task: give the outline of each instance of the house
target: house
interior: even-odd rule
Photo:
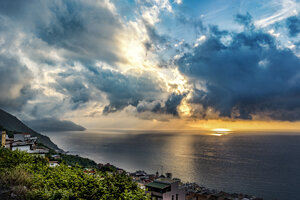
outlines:
[[[41,148],[37,149],[38,148],[28,151],[29,154],[30,152],[31,154],[43,157],[45,157],[46,154],[49,153],[49,150],[45,148]]]
[[[14,134],[14,139],[13,137],[14,141],[15,142],[24,142],[25,140],[25,135],[21,133],[22,134]]]
[[[29,133],[25,133],[23,134],[24,136],[24,140],[30,140],[31,136],[31,134]]]
[[[51,155],[51,159],[52,158],[56,160],[58,160],[62,157],[60,155],[56,154],[55,155]]]
[[[59,162],[57,161],[49,161],[49,166],[51,167],[55,167],[59,166]]]
[[[12,144],[13,142],[13,138],[9,138],[6,134],[6,138],[4,142],[3,141],[3,146],[6,148],[11,149]]]
[[[91,168],[85,168],[83,172],[86,174],[91,175],[96,175],[96,173],[95,169]]]
[[[37,137],[30,137],[32,136],[28,133],[22,133],[14,134],[12,139],[7,136],[5,131],[2,131],[2,139],[1,146],[9,149],[14,150],[25,151],[25,152],[44,157],[49,151],[49,149],[45,148],[37,148]]]
[[[186,197],[185,190],[185,189],[180,187],[179,184],[180,182],[177,180],[172,179],[168,178],[158,178],[158,179],[145,185],[151,195],[152,200],[185,200],[185,195]]]
[[[11,145],[11,150],[14,150],[12,151],[16,150],[29,152],[31,150],[32,146],[32,145],[31,143],[21,142],[13,142]]]

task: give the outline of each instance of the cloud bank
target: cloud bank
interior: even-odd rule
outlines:
[[[93,117],[97,113],[106,116],[119,112],[145,119],[167,120],[172,118],[199,119],[242,119],[295,121],[300,120],[300,85],[299,32],[299,16],[290,14],[276,19],[273,24],[269,21],[265,25],[261,20],[259,26],[250,13],[237,14],[233,20],[238,29],[220,29],[217,25],[207,24],[202,20],[182,11],[185,1],[139,1],[123,3],[106,0],[93,1],[87,0],[25,1],[13,1],[5,0],[0,2],[0,63],[1,85],[0,107],[10,111],[20,113],[23,119],[39,130],[49,130],[55,125],[60,130],[78,130],[83,128],[71,122],[57,119],[84,117]]]
[[[293,37],[297,36],[300,32],[300,17],[298,16],[291,16],[293,17],[289,17],[286,21],[288,30],[289,30],[289,35]]]
[[[255,116],[266,117],[277,120],[288,120],[292,121],[300,119],[299,112],[300,106],[299,102],[300,76],[300,59],[289,49],[283,49],[278,47],[274,38],[270,35],[254,28],[249,15],[242,16],[238,14],[237,18],[238,22],[244,25],[244,31],[239,33],[232,32],[230,35],[231,39],[225,45],[221,38],[228,36],[226,32],[222,34],[214,34],[214,29],[203,45],[193,48],[192,52],[186,54],[177,61],[180,71],[185,74],[194,85],[201,80],[204,89],[200,89],[194,88],[192,95],[189,101],[195,104],[201,104],[206,109],[212,108],[220,112],[220,117],[251,119]],[[205,117],[205,112],[202,116]]]

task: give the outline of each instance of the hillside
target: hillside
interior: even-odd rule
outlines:
[[[127,200],[133,199],[142,200],[150,200],[149,195],[146,194],[144,190],[138,187],[138,184],[133,181],[129,176],[124,173],[116,173],[101,171],[96,170],[98,169],[87,169],[82,166],[78,165],[72,167],[67,165],[62,162],[59,166],[53,167],[49,167],[48,158],[44,158],[37,156],[33,156],[25,152],[13,151],[0,147],[0,199],[11,199],[46,200],[50,199],[65,200],[69,199],[94,200],[102,199],[103,200],[122,199]]]
[[[22,132],[29,133],[33,136],[35,136],[38,138],[38,142],[39,142],[51,148],[56,150],[60,150],[57,146],[57,145],[52,142],[49,137],[43,135],[35,131],[28,127],[16,117],[8,113],[1,109],[0,110],[0,126],[1,126],[7,130],[18,132]]]

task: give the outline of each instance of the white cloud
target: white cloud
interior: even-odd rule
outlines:
[[[182,0],[175,0],[173,1],[177,4],[182,4]]]
[[[276,30],[272,29],[268,31],[269,34],[275,37],[279,37],[280,35],[280,33],[275,33],[275,31]]]
[[[194,43],[194,47],[196,47],[203,43],[206,39],[206,37],[207,36],[203,35],[201,36],[197,39],[195,45]]]
[[[300,8],[300,4],[298,3],[294,0],[273,0],[267,5],[270,7],[272,7],[279,11],[277,11],[274,13],[270,15],[266,16],[264,16],[260,19],[255,21],[255,26],[263,28],[275,23],[283,20],[289,17],[297,14]]]

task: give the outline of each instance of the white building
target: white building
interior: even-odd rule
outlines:
[[[31,154],[43,157],[45,157],[46,154],[50,152],[49,151],[48,149],[36,149],[28,151],[28,153],[32,153]]]
[[[29,152],[31,149],[31,145],[29,144],[23,143],[25,144],[18,144],[16,145],[13,143],[11,148],[13,151],[16,150]]]
[[[159,178],[152,182],[145,185],[151,195],[151,199],[154,200],[185,200],[185,196],[186,196],[184,188],[180,188],[179,183],[181,183],[177,180],[172,179],[168,178]]]
[[[51,167],[55,167],[59,166],[59,165],[58,161],[49,161],[49,166]]]
[[[25,133],[23,134],[24,136],[24,140],[30,140],[31,136],[29,133]]]
[[[22,132],[22,134],[14,134],[14,142],[21,141],[25,141],[25,136]]]
[[[37,148],[36,141],[37,141],[37,137],[30,137],[32,136],[28,133],[23,133],[21,134],[14,134],[14,137],[12,138],[7,137],[7,135],[6,134],[5,141],[5,148],[8,148],[14,151],[14,150],[25,151],[25,152],[40,156],[45,157],[45,154],[49,153],[49,149],[43,148]],[[2,132],[2,136],[3,138],[3,134]]]

